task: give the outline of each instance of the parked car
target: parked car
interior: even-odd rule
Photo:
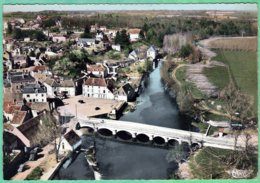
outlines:
[[[24,171],[25,164],[20,164],[18,169],[17,172],[19,172],[19,173]]]
[[[20,164],[18,169],[17,172],[19,173],[25,171],[25,170],[30,168],[27,164],[26,166],[23,162],[23,164]]]
[[[86,103],[82,100],[78,100],[78,102],[82,104],[82,103]]]

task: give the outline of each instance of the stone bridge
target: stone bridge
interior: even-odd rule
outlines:
[[[76,129],[87,128],[89,132],[97,132],[102,135],[107,136],[115,136],[120,138],[124,140],[136,140],[142,142],[149,142],[151,141],[156,144],[161,145],[167,144],[169,145],[180,144],[184,143],[188,144],[192,147],[193,146],[206,146],[227,149],[234,149],[235,139],[230,137],[213,137],[205,136],[204,134],[200,133],[181,130],[163,127],[144,124],[140,123],[124,121],[103,119],[97,118],[89,118],[85,119],[77,119],[78,123],[76,125]],[[237,142],[237,149],[241,149],[245,146],[245,142]]]

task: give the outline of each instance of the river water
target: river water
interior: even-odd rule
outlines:
[[[96,156],[102,179],[168,179],[176,168],[176,162],[169,162],[165,159],[170,149],[131,143],[117,141],[113,139],[97,137],[96,140]],[[137,98],[138,104],[136,110],[123,115],[119,120],[130,121],[154,125],[185,130],[189,130],[190,123],[189,119],[179,114],[177,104],[164,90],[160,77],[160,63],[159,66],[150,74],[148,86],[141,95]],[[82,152],[71,165],[66,170],[61,168],[58,173],[55,179],[94,179],[88,174],[89,168],[87,166],[85,158]],[[83,146],[88,146],[93,141],[93,137],[82,136]]]

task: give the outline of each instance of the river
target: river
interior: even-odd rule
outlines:
[[[97,137],[96,140],[96,156],[102,179],[168,179],[176,168],[176,163],[167,161],[166,157],[169,151],[168,149],[138,144],[117,141],[113,139]],[[161,82],[160,71],[160,65],[150,74],[148,86],[141,95],[137,98],[138,104],[136,110],[133,112],[129,112],[123,115],[120,120],[149,124],[166,127],[185,130],[189,130],[190,126],[190,120],[184,116],[179,115],[177,104],[174,99],[171,98],[164,90],[164,88]],[[55,179],[94,179],[88,174],[89,168],[87,166],[85,158],[82,152],[71,165],[66,170],[62,168],[59,171]],[[83,146],[87,146],[93,139],[92,137],[82,136]]]

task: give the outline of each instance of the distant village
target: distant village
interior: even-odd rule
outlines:
[[[71,151],[80,145],[81,141],[78,135],[74,132],[72,128],[64,128],[59,137],[56,130],[64,123],[64,117],[77,115],[83,117],[108,117],[113,119],[117,119],[129,103],[132,108],[134,108],[134,102],[144,86],[144,77],[149,71],[147,68],[147,61],[152,66],[158,59],[159,49],[152,45],[145,46],[141,45],[131,50],[123,56],[115,57],[123,54],[122,44],[115,44],[114,40],[120,32],[125,31],[131,44],[133,44],[140,39],[140,29],[136,28],[131,28],[109,29],[105,26],[96,24],[90,26],[89,33],[94,36],[91,38],[83,38],[84,31],[74,30],[66,30],[62,25],[61,21],[57,20],[54,25],[60,30],[59,33],[43,28],[42,24],[44,20],[48,19],[48,16],[39,15],[33,20],[25,20],[21,18],[10,20],[4,22],[4,34],[3,45],[4,49],[3,58],[4,94],[3,109],[4,131],[5,176],[9,179],[14,175],[14,170],[27,157],[31,160],[37,160],[37,149],[45,146],[54,141],[60,137],[60,150],[61,156]],[[96,55],[110,53],[110,58],[94,62],[84,62],[85,66],[72,77],[68,75],[64,76],[55,71],[50,65],[56,61],[64,57],[65,53],[71,53],[80,54],[85,52],[93,57]],[[34,31],[41,32],[47,41],[39,43],[38,36],[34,39],[30,36],[20,39],[16,39],[8,34],[9,30],[16,31]],[[125,73],[121,71],[131,67],[135,68],[136,72],[129,72]],[[65,71],[71,69],[64,66]]]

